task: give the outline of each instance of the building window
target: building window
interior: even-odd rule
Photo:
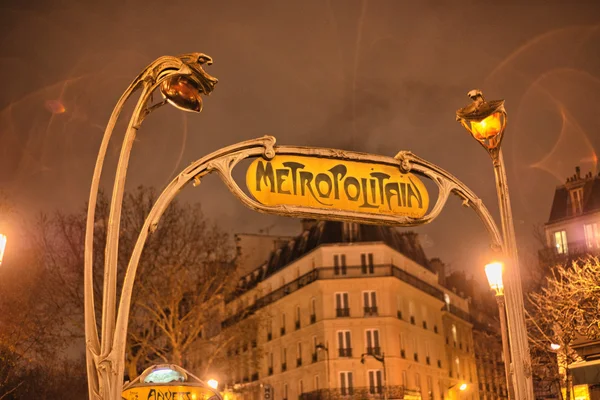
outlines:
[[[381,394],[383,385],[382,382],[382,374],[381,370],[369,370],[368,373],[369,389],[369,393],[372,394]]]
[[[365,331],[366,335],[366,353],[372,355],[380,355],[381,351],[380,347],[379,334],[379,329],[368,329]]]
[[[414,326],[416,318],[415,317],[415,306],[413,300],[409,301],[409,310],[410,321]]]
[[[315,323],[316,321],[316,298],[312,298],[310,304],[311,315],[310,316],[310,321],[311,323]]]
[[[578,189],[571,190],[570,194],[571,196],[572,207],[573,213],[574,215],[578,215],[582,213],[583,211],[583,188],[576,188]]]
[[[272,339],[272,320],[269,320],[267,323],[267,341],[273,340]]]
[[[377,307],[376,292],[374,291],[363,291],[363,295],[364,313],[365,316],[376,316],[378,312]]]
[[[336,316],[339,317],[348,317],[349,315],[349,308],[348,293],[346,292],[338,292],[340,293],[335,293],[336,303]]]
[[[584,229],[586,244],[589,249],[600,248],[600,230],[597,223],[591,224],[585,224]]]
[[[421,392],[421,382],[420,375],[419,373],[415,373],[415,387],[418,393],[420,394]]]
[[[288,398],[288,387],[287,383],[284,383],[283,386],[283,400],[287,400]]]
[[[285,347],[283,347],[281,353],[281,371],[283,372],[287,370],[287,351]]]
[[[348,395],[352,395],[353,393],[353,376],[352,372],[348,371],[342,371],[339,375],[339,381],[340,379],[339,385],[341,393],[343,396]]]
[[[457,336],[457,329],[455,324],[452,324],[451,331],[452,331],[452,335],[454,343],[455,348],[456,346],[456,342],[458,341]]]
[[[401,333],[400,332],[399,337],[400,356],[404,358],[406,357],[405,346],[405,339],[403,333]]]
[[[301,324],[300,321],[301,321],[300,306],[296,306],[296,315],[295,326],[296,330],[300,329]]]
[[[338,341],[338,349],[340,357],[352,357],[351,333],[349,330],[343,330],[337,331]]]
[[[402,384],[406,389],[408,386],[408,374],[406,370],[402,370]]]
[[[555,244],[558,254],[567,254],[568,252],[568,246],[567,242],[566,231],[562,230],[563,231],[558,231],[554,233]]]
[[[300,396],[304,393],[303,382],[301,379],[298,382],[298,393]]]
[[[433,388],[433,380],[432,376],[427,376],[427,388],[428,398],[429,400],[433,400],[434,399]]]
[[[333,256],[334,264],[334,274],[337,275],[346,275],[346,255],[344,254],[336,254]]]
[[[281,323],[280,332],[281,336],[285,335],[286,331],[286,315],[282,313],[281,318]]]
[[[363,274],[373,274],[374,270],[373,253],[362,253],[361,256],[361,270]]]
[[[297,367],[300,367],[302,364],[302,344],[303,343],[299,342],[297,344]]]
[[[315,391],[318,391],[320,387],[319,382],[319,377],[320,376],[316,375],[314,377],[314,387]]]
[[[461,374],[460,369],[460,361],[458,357],[456,357],[455,360],[455,364],[457,376],[457,379],[460,379]]]

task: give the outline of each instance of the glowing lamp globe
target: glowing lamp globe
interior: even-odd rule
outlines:
[[[495,100],[488,102],[484,99],[481,91],[477,90],[473,90],[468,93],[473,102],[469,105],[456,111],[456,118],[461,124],[486,150],[490,151],[499,148],[502,140],[507,121],[506,112],[504,108],[504,100]]]
[[[465,391],[467,389],[467,385],[466,383],[462,383],[459,387],[460,392],[461,391]]]
[[[164,80],[160,88],[161,93],[168,103],[181,110],[193,112],[200,112],[202,109],[202,99],[200,94],[202,90],[196,82],[184,75],[177,75]]]
[[[502,279],[503,271],[503,264],[500,262],[494,262],[485,266],[485,272],[491,289],[495,291],[497,295],[502,295],[504,287],[503,286],[503,277]]]
[[[211,379],[207,381],[207,384],[213,389],[217,389],[218,387],[219,382],[218,381],[214,379]]]

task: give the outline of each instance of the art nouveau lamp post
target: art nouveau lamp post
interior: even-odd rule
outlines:
[[[494,262],[485,266],[485,272],[491,289],[494,290],[499,310],[499,315],[504,361],[507,388],[509,400],[515,400],[511,374],[510,369],[510,357],[509,342],[507,333],[505,304],[503,278],[503,264],[499,262]]]
[[[502,225],[503,239],[503,249],[509,263],[506,270],[505,279],[505,293],[507,317],[515,394],[515,398],[519,400],[534,400],[530,355],[525,322],[522,290],[515,234],[504,163],[500,146],[506,125],[507,115],[504,106],[504,100],[498,100],[486,102],[480,90],[472,90],[467,95],[473,100],[472,104],[457,111],[456,118],[469,133],[483,146],[492,158],[495,174],[496,186]]]
[[[86,355],[89,395],[90,399],[115,400],[121,398],[128,317],[131,298],[131,289],[124,289],[121,295],[118,315],[116,311],[117,271],[118,250],[122,203],[127,170],[131,151],[137,132],[146,116],[159,107],[167,103],[186,111],[200,112],[202,108],[202,95],[210,94],[218,80],[208,74],[202,69],[203,64],[212,64],[212,59],[203,53],[191,53],[176,57],[168,56],[160,57],[147,67],[129,86],[117,103],[112,113],[103,136],[94,171],[88,205],[84,260],[84,296]],[[101,323],[101,336],[98,335],[94,303],[93,262],[94,228],[95,211],[100,178],[109,142],[118,118],[126,102],[138,90],[142,90],[130,119],[120,152],[112,194],[105,249],[103,295]],[[151,105],[153,94],[159,89],[162,95],[163,101]]]

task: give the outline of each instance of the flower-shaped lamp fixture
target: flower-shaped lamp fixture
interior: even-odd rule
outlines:
[[[181,66],[174,74],[174,71],[164,71],[170,75],[161,83],[160,90],[164,98],[172,105],[177,108],[185,111],[198,112],[202,110],[203,101],[201,95],[209,95],[218,81],[217,78],[211,76],[204,71],[202,67],[203,64],[212,65],[212,58],[202,53],[192,53],[178,57],[182,62]]]
[[[507,117],[504,105],[504,100],[495,100],[486,102],[480,90],[472,90],[467,95],[474,101],[469,105],[456,111],[456,120],[489,152],[499,148],[502,140],[507,121]]]

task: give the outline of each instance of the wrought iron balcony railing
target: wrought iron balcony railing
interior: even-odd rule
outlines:
[[[340,267],[337,275],[332,267],[315,269],[278,289],[258,299],[251,305],[226,319],[222,323],[222,327],[226,328],[231,326],[253,314],[260,309],[271,304],[313,282],[319,280],[365,278],[361,270],[361,266],[355,267],[345,267],[343,275]],[[374,270],[373,274],[369,274],[368,277],[382,277],[389,276],[394,277],[443,302],[444,300],[444,292],[436,287],[422,280],[402,269],[390,264],[374,266]],[[456,316],[467,321],[472,320],[466,311],[462,310],[451,304],[450,307],[445,309]],[[245,289],[227,297],[226,302],[230,302],[249,289]],[[411,323],[415,323],[414,318],[411,318]]]
[[[339,357],[352,357],[352,348],[339,348],[338,351]]]
[[[375,305],[375,307],[364,307],[364,315],[367,316],[377,316],[378,314],[378,309]]]
[[[350,315],[350,309],[348,308],[337,308],[336,311],[336,317],[349,317]]]
[[[380,347],[376,346],[378,347],[367,347],[366,352],[367,354],[372,355],[379,355],[381,354],[381,350]]]
[[[301,394],[299,397],[300,400],[340,400],[344,399],[361,400],[367,399],[377,400],[385,398],[385,393],[387,390],[387,398],[392,399],[412,399],[421,398],[420,392],[416,390],[408,389],[403,386],[368,386],[366,387],[350,387],[342,388],[322,389]]]

